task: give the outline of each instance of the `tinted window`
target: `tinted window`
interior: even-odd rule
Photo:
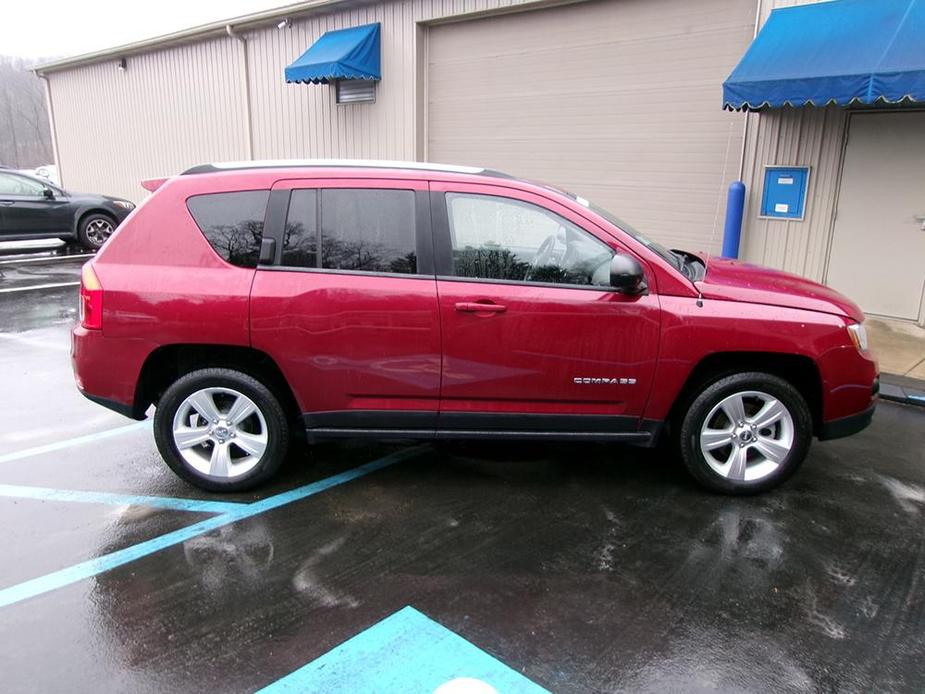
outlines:
[[[585,285],[609,285],[610,261],[614,253],[608,246],[567,220],[544,208],[512,199],[492,196],[448,193],[446,197],[452,244],[454,275],[460,277]]]
[[[6,173],[0,173],[0,194],[10,195],[39,196],[43,194],[44,187],[41,183],[28,178]]]
[[[305,267],[319,267],[317,248],[318,239],[317,232],[317,191],[312,189],[293,190],[291,194],[283,242],[282,265]]]
[[[366,189],[322,189],[320,193],[320,215],[316,207],[319,193],[312,190],[293,190],[287,221],[283,252],[283,264],[319,268],[409,274],[417,273],[415,230],[415,204],[413,191]],[[318,220],[320,216],[320,255],[318,251],[319,243]]]
[[[215,251],[228,262],[243,267],[256,267],[258,258],[269,191],[246,191],[210,194],[191,197],[187,201],[188,208],[199,227]]]

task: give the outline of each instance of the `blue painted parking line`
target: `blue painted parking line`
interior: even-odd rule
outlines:
[[[143,429],[150,429],[152,425],[152,420],[143,420],[143,421],[120,427],[61,441],[0,455],[0,463],[3,463],[70,448],[75,446],[98,441]]]
[[[291,692],[324,692],[328,694],[362,692],[376,692],[380,694],[430,694],[436,691],[447,694],[469,692],[475,694],[540,694],[549,692],[455,633],[408,606],[341,644],[305,666],[262,689],[259,694],[281,694]]]
[[[178,530],[126,548],[0,590],[0,607],[4,607],[66,586],[97,575],[131,562],[163,549],[183,542],[233,522],[239,518],[228,514],[213,517]]]
[[[0,607],[4,607],[92,577],[219,528],[312,496],[344,483],[402,461],[419,453],[424,447],[416,447],[399,452],[304,486],[251,503],[237,505],[232,510],[217,516],[108,554],[0,590]]]
[[[240,502],[229,502],[140,495],[129,495],[113,493],[54,489],[50,488],[0,484],[0,497],[27,499],[43,501],[76,502],[109,505],[135,505],[182,511],[220,514],[232,512],[247,504]]]

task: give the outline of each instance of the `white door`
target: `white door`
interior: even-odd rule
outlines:
[[[693,250],[720,250],[726,189],[738,172],[743,115],[722,111],[722,84],[753,39],[756,0],[614,0],[573,3],[565,6],[430,26],[427,50],[427,158],[432,161],[485,166],[559,186],[598,203],[643,232],[672,247]]]
[[[925,286],[925,112],[857,113],[851,115],[827,283],[853,299],[867,313],[905,319],[920,320]]]

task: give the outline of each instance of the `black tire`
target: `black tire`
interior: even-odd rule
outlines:
[[[678,443],[684,464],[692,475],[701,485],[715,492],[736,495],[754,494],[766,491],[783,483],[799,468],[809,451],[813,429],[811,412],[803,396],[789,382],[771,374],[756,372],[744,372],[724,377],[708,385],[691,403],[681,421]],[[777,469],[755,480],[730,479],[713,468],[701,448],[700,438],[707,417],[727,398],[736,393],[757,392],[773,397],[785,407],[792,423],[792,441],[788,452],[777,464]],[[747,450],[756,445],[747,443],[728,443],[729,456],[734,456],[737,446]],[[784,436],[777,427],[786,426],[781,422],[761,430],[777,436]],[[743,402],[756,408],[760,400],[748,395]],[[729,417],[716,411],[711,418],[711,424]],[[746,457],[764,457],[759,449],[756,453],[745,453]],[[718,448],[716,457],[723,458],[726,448]],[[745,432],[744,428],[739,430],[748,438],[754,437],[753,433]]]
[[[95,251],[99,249],[110,235],[116,230],[117,223],[113,217],[103,213],[92,213],[83,217],[80,221],[78,229],[78,239],[81,245],[88,250]],[[108,224],[109,228],[108,232],[96,230],[96,227]]]
[[[182,479],[204,490],[216,492],[238,492],[253,488],[263,483],[276,473],[286,456],[289,440],[289,428],[286,415],[278,399],[269,388],[251,376],[231,369],[221,368],[207,368],[188,373],[170,385],[159,401],[154,418],[154,430],[157,447],[168,466]],[[246,396],[257,408],[260,414],[242,422],[240,426],[248,426],[263,430],[264,423],[255,418],[262,414],[266,429],[266,447],[256,463],[244,473],[234,476],[214,476],[197,469],[179,452],[174,435],[174,421],[181,407],[186,411],[185,401],[196,392],[207,388],[227,389]],[[214,439],[194,447],[194,455],[204,456],[214,448]],[[237,442],[226,439],[237,455],[244,453],[243,449],[232,446]],[[221,408],[212,396],[212,402]]]

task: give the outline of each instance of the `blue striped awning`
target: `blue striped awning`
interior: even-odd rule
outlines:
[[[724,108],[734,110],[785,106],[869,104],[925,101],[925,0],[835,0],[774,10],[743,58],[723,85]]]
[[[337,79],[381,80],[380,55],[380,23],[366,25],[326,32],[306,51],[296,60],[284,69],[285,80],[290,83],[325,83]]]

